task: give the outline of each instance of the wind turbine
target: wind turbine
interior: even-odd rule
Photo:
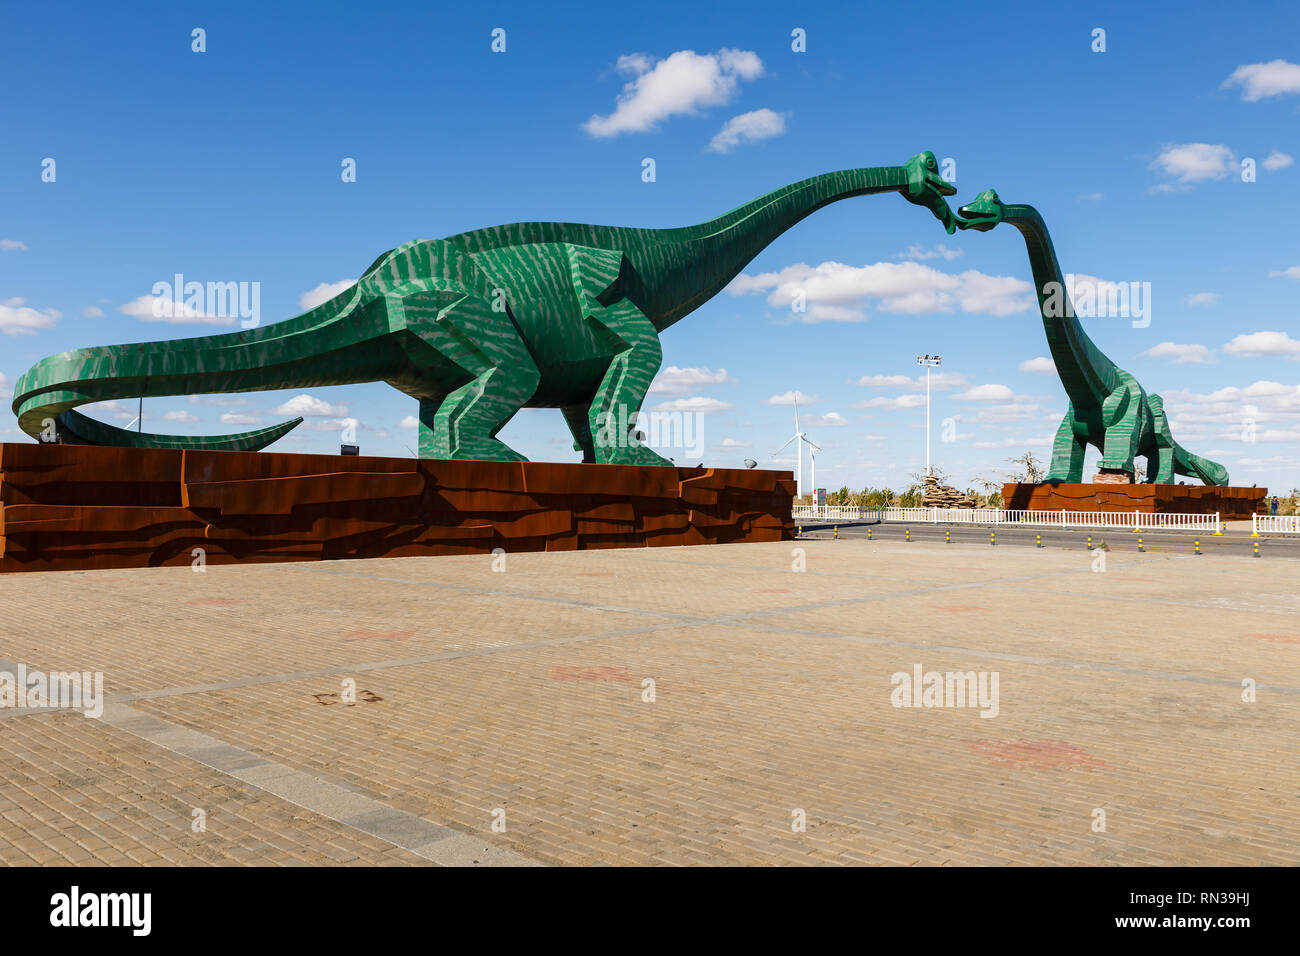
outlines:
[[[772,453],[773,459],[792,442],[797,442],[797,458],[798,462],[797,475],[796,497],[802,497],[802,447],[805,442],[813,448],[811,453],[813,469],[813,479],[815,487],[815,451],[822,449],[810,440],[805,433],[800,429],[797,402],[797,398],[794,402],[794,409],[796,432],[782,446]]]

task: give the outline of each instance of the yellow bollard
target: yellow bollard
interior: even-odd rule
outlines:
[[[951,543],[951,537],[950,530],[945,530],[945,537],[946,543]]]
[[[801,526],[797,525],[796,528],[796,537],[797,537],[801,536],[802,532],[802,530]]]
[[[837,526],[833,526],[833,538],[836,539],[838,538],[838,528]]]
[[[1138,541],[1138,552],[1144,552],[1145,550],[1143,544],[1143,538],[1139,536]]]
[[[1093,550],[1093,544],[1092,537],[1090,534],[1087,538],[1087,546],[1088,550]]]
[[[873,540],[873,529],[869,527],[868,530],[868,540]]]
[[[1253,543],[1254,557],[1260,557],[1259,546],[1259,541],[1254,541]]]
[[[995,536],[995,532],[990,531],[990,544],[996,546]]]
[[[1041,534],[1036,534],[1036,548],[1042,548],[1041,538]]]
[[[910,529],[905,529],[905,541],[910,543]]]
[[[1202,554],[1199,543],[1199,540],[1196,540],[1194,543],[1195,552],[1194,553],[1198,555]]]

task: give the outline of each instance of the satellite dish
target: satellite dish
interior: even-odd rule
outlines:
[[[752,459],[744,459],[744,465],[746,469],[752,469],[757,466],[757,462]]]

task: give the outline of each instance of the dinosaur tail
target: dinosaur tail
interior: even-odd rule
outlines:
[[[360,288],[353,286],[335,298],[298,317],[251,330],[196,338],[77,349],[48,357],[29,369],[15,384],[12,408],[23,431],[40,440],[99,445],[220,450],[260,450],[302,422],[301,417],[245,433],[205,437],[134,432],[108,425],[75,411],[76,406],[111,399],[234,392],[378,380],[391,365],[391,348],[385,348],[386,318],[382,310],[360,309]],[[346,363],[330,361],[344,350],[349,352]]]
[[[1207,485],[1226,486],[1230,479],[1226,468],[1217,462],[1192,454],[1174,441],[1173,447],[1174,473],[1181,475],[1197,478]]]

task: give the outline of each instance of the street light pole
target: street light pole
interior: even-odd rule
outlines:
[[[931,392],[930,369],[941,365],[941,356],[925,354],[916,356],[917,364],[926,367],[927,394],[926,411],[926,476],[932,475],[931,462],[930,437],[931,427]]]

